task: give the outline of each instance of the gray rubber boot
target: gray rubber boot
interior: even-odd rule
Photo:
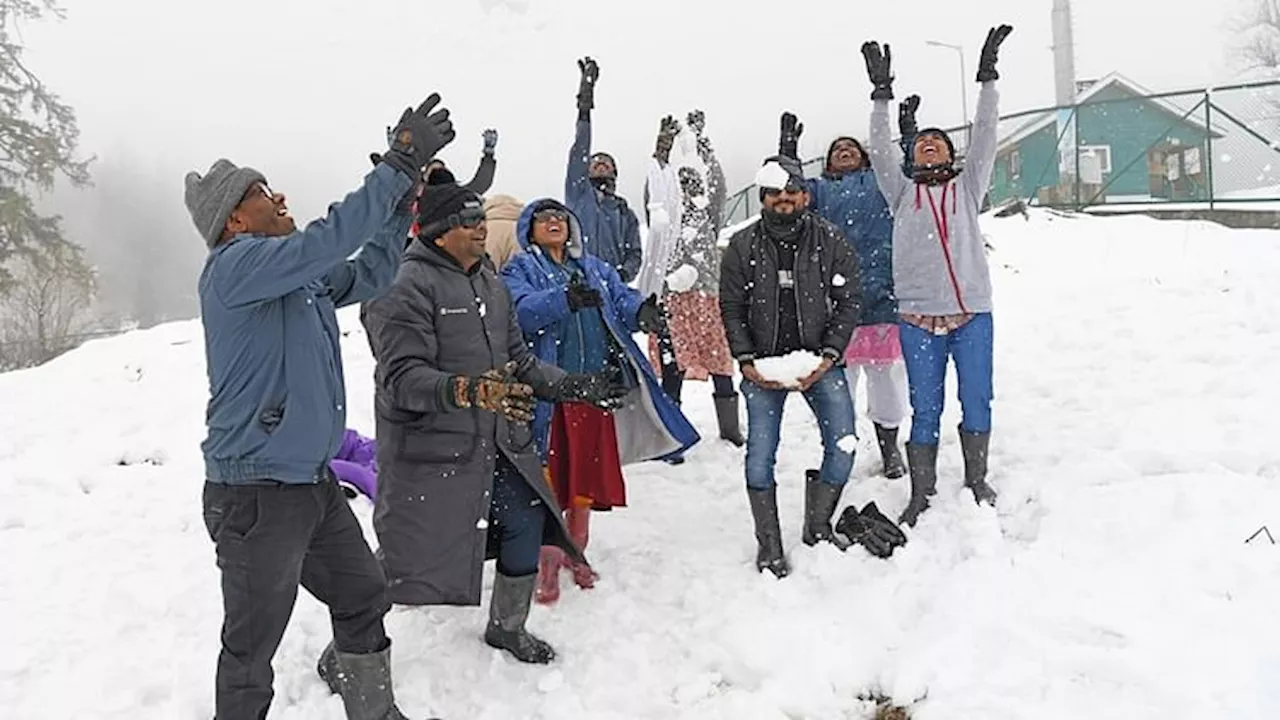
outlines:
[[[874,424],[878,444],[883,460],[883,472],[886,478],[893,479],[901,478],[905,473],[905,469],[902,456],[897,445],[897,429],[884,427],[878,424]]]
[[[820,542],[829,542],[842,551],[847,550],[850,544],[833,531],[831,521],[843,491],[843,486],[834,486],[821,481],[819,470],[806,470],[805,487],[805,507],[802,540],[805,545],[813,546]]]
[[[321,656],[318,666],[319,673],[332,690],[341,696],[348,720],[408,720],[396,706],[390,669],[390,644],[380,652],[361,654],[352,654],[335,651],[331,642]]]
[[[739,417],[739,404],[737,393],[726,396],[713,396],[720,438],[728,441],[737,447],[743,447],[746,441],[741,433]]]
[[[936,494],[938,445],[916,444],[907,442],[906,446],[911,488],[911,496],[908,504],[897,521],[913,528],[919,516],[929,507],[929,496]]]
[[[766,490],[755,490],[748,488],[747,492],[750,506],[753,517],[758,548],[756,566],[758,571],[768,570],[779,579],[789,575],[790,568],[785,556],[782,540],[776,498],[776,486]]]
[[[547,643],[528,632],[525,627],[530,609],[537,577],[536,573],[520,577],[510,577],[497,572],[490,604],[490,617],[484,636],[485,642],[491,647],[506,651],[521,662],[535,664],[548,664],[557,657],[554,649]]]
[[[976,503],[995,506],[997,493],[986,481],[990,433],[967,432],[960,428],[959,432],[965,469],[965,484],[973,493]]]

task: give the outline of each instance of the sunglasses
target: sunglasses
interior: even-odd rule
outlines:
[[[533,215],[534,222],[546,222],[553,219],[562,221],[566,221],[568,217],[567,211],[557,208],[544,208],[537,211]]]
[[[784,192],[791,194],[801,193],[805,187],[793,182],[789,182],[783,189],[773,188],[767,188],[764,190],[764,194],[770,197],[774,197]]]
[[[486,220],[485,213],[482,207],[466,207],[457,213],[451,214],[448,219],[450,227],[476,228]]]

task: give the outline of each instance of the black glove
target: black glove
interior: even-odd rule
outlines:
[[[798,117],[789,112],[784,112],[780,119],[779,154],[789,158],[798,159],[798,141],[803,131],[804,125],[798,121]]]
[[[602,303],[602,298],[599,292],[595,289],[582,283],[579,276],[575,275],[571,279],[565,291],[568,305],[572,313],[587,307],[600,307]]]
[[[666,313],[659,303],[656,294],[651,294],[641,305],[637,312],[637,324],[641,332],[648,333],[658,333],[666,327]]]
[[[660,122],[660,129],[657,137],[654,157],[665,163],[669,160],[670,152],[673,146],[675,137],[680,131],[680,126],[673,116],[669,115],[663,118]]]
[[[580,402],[590,404],[605,410],[614,410],[620,408],[629,391],[627,387],[619,381],[617,370],[606,370],[599,373],[589,374],[571,374],[566,376],[555,386],[553,399],[557,402]]]
[[[868,76],[874,87],[871,97],[872,100],[893,99],[892,84],[894,80],[891,70],[891,53],[890,46],[886,43],[881,52],[881,47],[877,42],[869,41],[862,45],[861,49],[865,60]]]
[[[998,27],[990,29],[981,53],[977,75],[977,82],[994,81],[1000,77],[996,69],[999,47],[1011,32],[1013,28],[1007,24],[1003,24]]]
[[[419,176],[409,192],[405,194],[395,208],[395,212],[399,214],[411,213],[412,205],[420,195],[424,184]],[[384,157],[382,153],[372,152],[369,156],[372,165],[376,168],[379,164],[383,162]]]
[[[415,180],[420,176],[421,170],[440,150],[451,142],[455,136],[448,110],[443,108],[433,111],[440,101],[440,94],[432,93],[416,110],[407,108],[393,130],[388,151],[383,154],[382,161],[396,168]]]
[[[594,106],[594,85],[598,81],[599,73],[598,63],[589,57],[578,60],[578,66],[580,70],[580,83],[577,98],[577,105],[581,115],[586,115]]]
[[[877,530],[883,535],[888,538],[894,547],[899,547],[907,544],[907,538],[898,525],[880,511],[874,501],[867,503],[858,514],[863,518],[878,525]]]
[[[878,558],[888,558],[899,545],[905,543],[905,537],[897,527],[875,509],[873,513],[861,514],[851,505],[845,509],[836,525],[835,530],[844,535],[852,542],[861,545],[869,552]],[[898,542],[901,537],[902,543]]]
[[[487,129],[483,131],[483,151],[485,155],[493,155],[495,151],[498,140],[498,131],[495,129]]]
[[[916,119],[916,115],[920,102],[920,96],[916,95],[911,95],[899,104],[899,129],[902,137],[908,137],[916,134],[918,130],[918,125]]]
[[[687,114],[686,120],[687,125],[692,129],[696,136],[700,137],[705,129],[705,114],[702,110],[696,109]]]

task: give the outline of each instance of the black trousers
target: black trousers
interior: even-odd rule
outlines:
[[[385,593],[385,578],[340,488],[332,481],[308,485],[264,484],[239,487],[206,482],[203,497],[205,525],[216,546],[217,564],[221,572],[224,615],[216,681],[216,720],[263,720],[273,697],[272,659],[289,621],[300,585],[329,608],[336,649],[348,653],[376,652],[388,646],[382,619],[390,606]]]
[[[522,577],[536,573],[548,510],[536,492],[507,458],[500,453],[494,472],[493,492],[490,507],[488,542],[491,547],[496,543],[498,572],[508,577]]]

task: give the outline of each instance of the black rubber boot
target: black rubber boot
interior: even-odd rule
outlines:
[[[907,442],[906,446],[911,488],[911,497],[898,522],[913,528],[919,516],[929,507],[929,496],[936,494],[938,445],[916,444]]]
[[[995,506],[997,493],[986,481],[988,466],[988,453],[990,433],[967,432],[960,428],[959,432],[965,469],[965,484],[973,493],[976,503]]]
[[[883,473],[886,478],[893,479],[901,478],[905,473],[905,468],[902,457],[897,445],[897,429],[884,427],[875,423],[876,436],[883,461]]]
[[[820,542],[829,542],[844,552],[850,544],[833,531],[831,521],[843,490],[843,486],[834,486],[821,481],[819,470],[806,470],[805,487],[805,508],[802,541],[809,546],[813,546]]]
[[[726,396],[713,396],[719,431],[720,438],[728,441],[737,447],[744,447],[745,439],[741,433],[739,418],[739,408],[738,393]]]
[[[497,572],[490,604],[490,619],[484,635],[485,642],[492,647],[507,651],[519,661],[534,664],[546,664],[555,659],[556,653],[549,644],[528,632],[525,628],[537,579],[536,573],[521,577],[509,577]]]
[[[785,556],[781,535],[776,498],[776,487],[765,490],[747,490],[751,510],[753,517],[758,548],[756,567],[758,571],[768,570],[778,578],[786,577],[791,571]]]
[[[317,670],[332,692],[341,695],[348,720],[408,720],[395,704],[390,667],[390,643],[380,652],[362,654],[338,653],[330,642],[320,657]]]

